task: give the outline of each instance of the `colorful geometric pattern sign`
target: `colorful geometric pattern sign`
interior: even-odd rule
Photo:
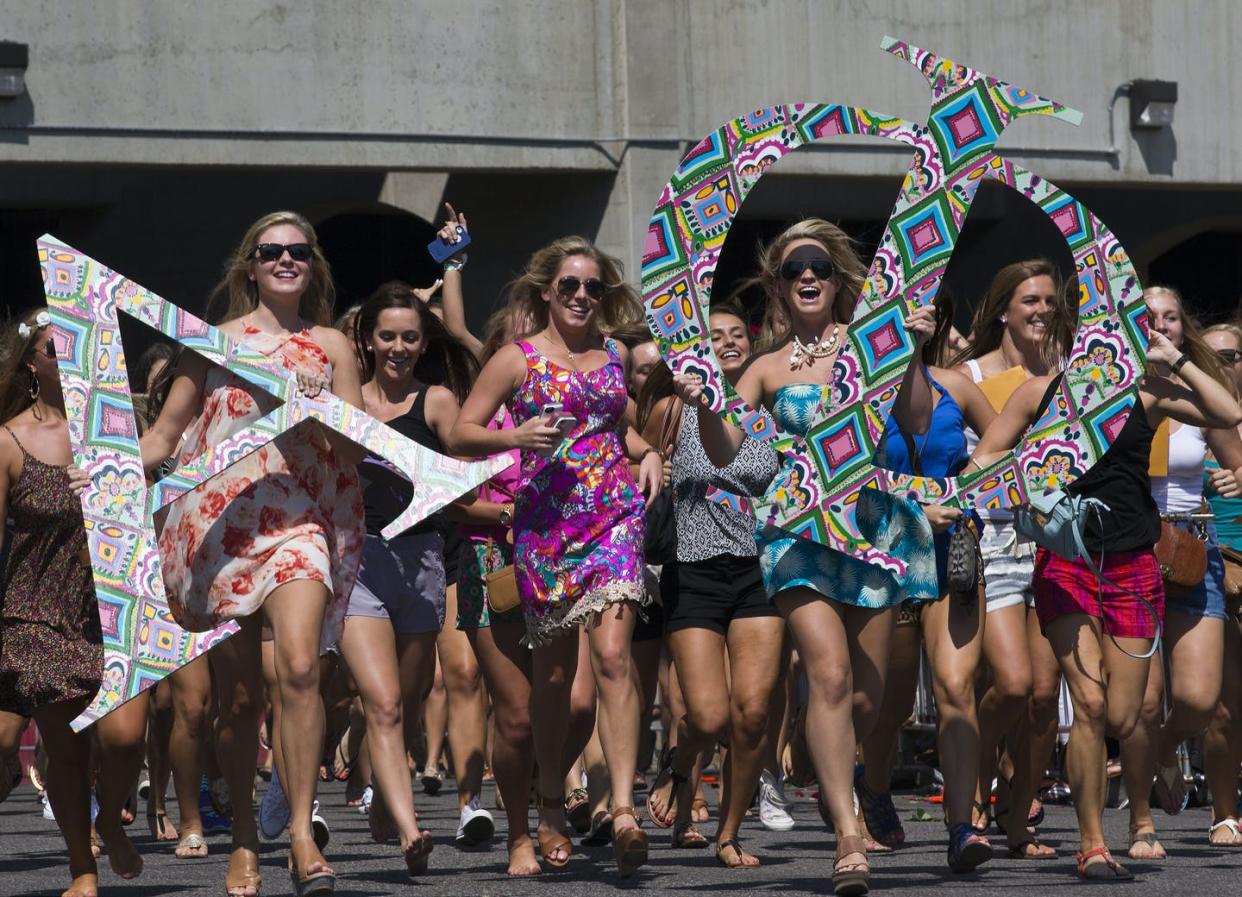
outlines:
[[[887,36],[881,47],[920,69],[931,86],[932,106],[925,125],[851,106],[795,103],[764,108],[729,121],[689,150],[662,193],[651,219],[643,253],[642,282],[648,325],[672,370],[704,377],[706,404],[746,434],[773,444],[787,459],[765,498],[753,503],[759,520],[899,571],[903,561],[867,542],[851,514],[862,488],[879,488],[914,500],[958,506],[1008,507],[1023,502],[1030,491],[1061,487],[1090,469],[1111,443],[1134,400],[1145,363],[1144,305],[1136,272],[1118,241],[1089,209],[1045,179],[1003,158],[993,147],[1005,128],[1018,117],[1037,113],[1078,125],[1081,114],[1060,104]],[[1080,290],[1079,325],[1057,397],[1015,450],[986,469],[951,480],[913,477],[877,468],[872,458],[915,346],[902,324],[910,310],[933,302],[978,187],[986,178],[1007,185],[1040,207],[1058,228],[1073,253]],[[843,134],[877,135],[909,145],[914,157],[873,260],[823,402],[805,438],[780,429],[769,416],[745,405],[722,375],[706,327],[713,276],[728,229],[750,190],[775,161],[807,143]]]
[[[58,363],[75,462],[92,476],[83,498],[83,510],[104,637],[105,660],[101,690],[73,726],[82,729],[201,654],[237,630],[232,622],[206,633],[189,633],[176,624],[169,612],[152,514],[307,418],[313,418],[394,464],[414,483],[414,496],[408,508],[382,532],[390,539],[508,467],[511,461],[502,456],[475,463],[460,462],[421,446],[328,392],[310,400],[299,393],[295,377],[279,363],[46,234],[37,244],[49,311],[58,330]],[[118,314],[130,315],[283,401],[280,406],[149,488],[141,464],[125,354],[118,325]]]

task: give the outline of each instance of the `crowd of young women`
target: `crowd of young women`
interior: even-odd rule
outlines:
[[[10,757],[33,716],[47,757],[46,796],[67,844],[73,897],[96,894],[99,849],[120,877],[138,876],[143,866],[121,823],[147,741],[152,835],[187,860],[208,854],[204,833],[221,824],[232,833],[225,892],[236,897],[261,893],[258,839],[289,835],[288,869],[297,895],[330,893],[335,883],[315,802],[327,716],[340,715],[324,684],[342,676],[356,696],[348,740],[356,794],[376,842],[395,841],[411,876],[427,869],[434,837],[418,823],[409,758],[425,730],[424,790],[438,790],[445,729],[458,790],[458,846],[488,842],[495,822],[479,801],[488,762],[507,818],[508,873],[521,877],[572,863],[571,826],[613,849],[623,879],[648,862],[649,842],[633,793],[652,751],[645,739],[658,680],[668,744],[644,811],[677,849],[707,847],[701,775],[719,746],[722,786],[715,856],[730,869],[763,862],[742,845],[743,820],[757,792],[762,825],[788,830],[777,758],[793,730],[809,750],[824,820],[837,834],[832,886],[842,896],[868,891],[871,854],[900,847],[905,837],[889,791],[895,744],[912,707],[924,649],[936,703],[949,868],[967,873],[993,857],[989,825],[1004,831],[1011,859],[1055,859],[1039,838],[1037,790],[1057,732],[1057,698],[1063,677],[1074,705],[1066,766],[1079,820],[1078,874],[1089,881],[1128,878],[1102,836],[1107,734],[1118,738],[1131,807],[1131,857],[1162,857],[1147,794],[1170,813],[1182,807],[1178,745],[1202,732],[1214,807],[1211,843],[1241,845],[1235,803],[1242,739],[1242,641],[1223,551],[1240,548],[1242,331],[1225,325],[1200,335],[1172,289],[1147,290],[1152,328],[1146,378],[1112,449],[1069,491],[1105,503],[1084,536],[1103,573],[1035,546],[1003,511],[969,513],[871,492],[856,511],[908,565],[904,577],[775,528],[756,526],[747,501],[784,485],[790,463],[702,407],[700,380],[671,374],[641,332],[642,308],[615,260],[581,237],[564,237],[534,253],[480,339],[466,328],[462,252],[445,262],[442,296],[388,282],[334,327],[332,274],[306,218],[286,211],[261,217],[242,237],[217,293],[228,303],[219,327],[285,364],[309,396],[326,388],[430,449],[468,459],[508,452],[516,464],[439,515],[388,541],[379,532],[408,503],[411,485],[385,462],[312,423],[295,428],[173,505],[161,523],[160,547],[173,615],[189,629],[237,620],[241,632],[80,736],[67,726],[100,684],[101,635],[77,501],[86,476],[73,467],[56,364],[58,337],[45,310],[32,309],[4,334],[0,445],[0,512],[11,518],[0,635],[0,756]],[[952,310],[941,301],[906,320],[920,345],[880,442],[876,461],[893,470],[943,478],[986,463],[1017,442],[1058,386],[1074,323],[1073,305],[1053,266],[1035,259],[999,270],[965,340],[953,341]],[[832,223],[808,218],[763,247],[754,281],[766,303],[759,352],[741,306],[714,307],[708,321],[716,357],[740,396],[792,432],[806,432],[826,393],[866,271],[849,238]],[[149,379],[141,457],[153,477],[268,412],[272,399],[191,353],[175,354]],[[1162,522],[1190,528],[1209,501],[1221,523],[1206,530],[1207,575],[1167,598],[1156,553]],[[949,533],[960,527],[978,533],[983,574],[978,587],[949,594]],[[275,758],[257,821],[252,797],[262,727]],[[179,834],[162,803],[170,774],[179,800]],[[451,209],[440,238],[452,243],[466,219]],[[1149,650],[1162,632],[1168,669]],[[672,545],[652,546],[670,518]],[[1165,437],[1167,462],[1152,461]]]

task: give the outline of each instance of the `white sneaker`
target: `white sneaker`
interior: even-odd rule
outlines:
[[[495,826],[493,816],[486,810],[481,807],[477,795],[461,811],[460,818],[455,841],[460,846],[474,846],[490,840],[494,834]]]
[[[291,810],[277,774],[275,766],[273,766],[272,775],[269,785],[261,801],[258,820],[261,833],[266,840],[274,840],[280,837],[290,822]]]
[[[326,848],[330,840],[330,829],[326,820],[319,814],[320,806],[318,799],[313,802],[311,819],[312,823],[314,839],[317,846],[322,852]]]
[[[45,792],[41,799],[42,805],[42,815],[45,820],[55,822],[55,816],[46,792]]]
[[[360,815],[365,817],[369,815],[374,794],[372,785],[367,785],[364,789],[357,810]]]
[[[768,830],[784,832],[794,829],[795,822],[787,811],[788,802],[783,793],[782,785],[768,770],[762,770],[759,788],[759,814],[762,825]]]

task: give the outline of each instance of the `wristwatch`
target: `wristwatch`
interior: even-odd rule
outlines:
[[[499,514],[499,523],[504,526],[511,526],[513,522],[514,505],[510,502],[501,506]]]

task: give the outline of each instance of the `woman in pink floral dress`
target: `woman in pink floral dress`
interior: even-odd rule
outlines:
[[[540,848],[546,863],[557,868],[568,863],[572,845],[564,834],[563,778],[574,758],[563,756],[571,687],[577,662],[578,639],[560,637],[587,628],[600,707],[600,730],[614,798],[614,851],[623,878],[646,861],[647,842],[633,815],[632,800],[640,711],[630,649],[631,635],[643,596],[644,494],[654,498],[662,479],[659,453],[625,425],[627,351],[600,332],[637,315],[637,299],[622,279],[618,263],[584,239],[570,236],[535,253],[512,293],[536,323],[534,336],[499,350],[485,366],[461,412],[449,443],[454,453],[477,456],[521,448],[522,467],[514,513],[515,565],[528,639],[533,648],[531,714],[541,797]],[[501,431],[486,427],[502,404],[509,404],[517,427]],[[531,847],[529,840],[510,834],[511,869]],[[628,458],[641,463],[637,487],[628,465]]]
[[[263,684],[260,668],[260,609],[271,627],[282,708],[278,771],[291,808],[290,868],[298,894],[331,892],[335,876],[314,843],[311,822],[324,720],[318,688],[319,649],[338,640],[364,542],[363,506],[354,464],[362,458],[362,449],[307,421],[243,459],[172,505],[159,541],[171,606],[183,626],[203,630],[233,618],[243,629],[211,652],[220,690],[219,752],[232,795],[251,794]],[[330,273],[310,223],[294,212],[267,214],[248,229],[220,287],[230,304],[222,330],[297,372],[303,388],[312,393],[325,385],[346,401],[362,406],[357,367],[348,338],[328,326],[334,296]],[[151,470],[171,455],[189,426],[179,460],[188,461],[271,410],[275,400],[245,382],[187,351],[160,416],[141,441],[144,465]],[[225,890],[235,897],[257,897],[259,886],[256,823],[245,798],[234,802],[233,843]]]

